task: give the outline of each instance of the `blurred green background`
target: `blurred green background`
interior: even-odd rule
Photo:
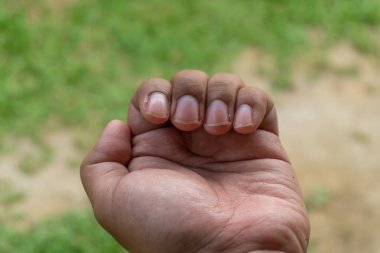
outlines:
[[[274,71],[267,77],[275,89],[287,92],[293,88],[289,73],[292,61],[313,50],[312,37],[314,33],[323,34],[320,49],[328,48],[340,41],[349,41],[360,53],[378,56],[378,38],[380,23],[380,1],[376,0],[286,0],[271,0],[203,1],[199,0],[177,1],[149,0],[145,1],[131,0],[67,0],[63,1],[45,0],[1,0],[0,6],[0,157],[18,148],[8,142],[13,138],[25,138],[33,140],[41,151],[40,157],[28,157],[20,167],[26,173],[34,174],[34,170],[50,160],[55,151],[44,141],[44,134],[49,131],[69,130],[79,134],[75,137],[79,150],[84,151],[89,145],[88,139],[94,138],[106,122],[114,118],[125,119],[129,99],[138,83],[147,77],[158,76],[169,78],[175,71],[187,68],[201,69],[211,74],[222,71],[232,71],[231,63],[245,48],[255,48],[273,57]],[[39,221],[26,230],[19,230],[0,215],[6,225],[0,225],[0,252],[84,252],[123,252],[113,240],[100,229],[88,211],[84,211]],[[5,186],[0,196],[3,210],[14,202],[22,201],[22,193],[12,192]],[[328,192],[316,193],[315,199],[309,200],[311,206],[325,201]]]

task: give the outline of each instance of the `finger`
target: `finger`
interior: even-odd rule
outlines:
[[[204,72],[197,70],[182,70],[184,71],[177,72],[172,79],[172,86],[171,119],[172,124],[177,128],[183,131],[191,131],[201,127],[204,117],[204,112],[206,96],[206,89],[208,76]]]
[[[247,253],[287,253],[283,251],[278,251],[268,250],[261,250],[257,251],[251,251]]]
[[[207,106],[206,117],[204,127],[206,131],[210,134],[215,135],[221,135],[227,133],[231,129],[232,121],[234,115],[236,95],[237,95],[239,89],[244,86],[243,81],[238,77],[232,74],[224,73],[219,73],[210,78],[208,82],[207,89]]]
[[[241,134],[249,134],[253,132],[258,128],[271,132],[278,135],[278,131],[277,116],[275,108],[273,102],[269,96],[263,91],[258,88],[254,87],[245,87],[239,90],[236,103],[236,111],[234,119],[233,126],[235,131]]]
[[[82,183],[89,198],[92,204],[95,205],[96,200],[100,201],[108,199],[107,197],[120,179],[128,173],[126,166],[131,158],[131,134],[127,124],[121,121],[115,120],[109,123],[104,130],[98,142],[88,154],[82,163],[80,172]]]
[[[170,113],[169,114],[170,107],[171,89],[171,84],[167,80],[159,78],[152,78],[142,83],[139,87],[132,99],[128,112],[128,124],[130,127],[133,134],[134,135],[140,134],[160,127],[168,121]]]

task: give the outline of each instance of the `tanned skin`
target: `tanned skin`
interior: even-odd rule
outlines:
[[[300,190],[291,164],[280,142],[275,105],[268,95],[256,87],[248,86],[237,76],[221,72],[211,77],[199,70],[184,70],[175,74],[170,81],[159,78],[148,79],[139,86],[130,103],[127,122],[114,120],[107,125],[98,142],[83,161],[81,168],[81,176],[84,187],[92,204],[95,215],[100,224],[125,248],[132,253],[222,253],[273,252],[306,253],[310,232],[309,223]]]

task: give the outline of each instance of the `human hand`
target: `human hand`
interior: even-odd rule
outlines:
[[[129,106],[128,122],[113,121],[108,124],[98,142],[83,161],[81,168],[81,178],[94,210],[95,215],[101,225],[122,245],[132,253],[211,252],[246,253],[251,252],[280,252],[297,253],[306,252],[310,232],[308,219],[299,187],[289,160],[280,143],[275,108],[269,97],[259,89],[245,86],[242,80],[231,74],[217,74],[210,78],[202,71],[186,70],[177,73],[170,81],[156,78],[145,81],[138,89]]]

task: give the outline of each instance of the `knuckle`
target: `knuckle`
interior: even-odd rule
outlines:
[[[217,82],[218,83],[214,83],[208,87],[208,98],[211,99],[221,99],[228,102],[234,100],[235,93],[231,93],[228,87],[225,83],[221,83]]]
[[[190,79],[207,78],[207,74],[204,72],[200,70],[181,70],[174,74],[172,81],[175,82],[178,80],[185,79]]]
[[[211,80],[208,85],[208,89],[213,91],[214,92],[226,92],[228,90],[229,86],[229,84],[226,80],[222,79],[213,79],[215,80]]]
[[[256,87],[249,87],[247,90],[243,91],[243,94],[247,94],[248,95],[250,99],[254,100],[255,102],[266,101],[268,99],[268,95],[262,90]]]
[[[139,87],[139,91],[144,93],[153,91],[157,90],[165,93],[170,91],[170,84],[167,80],[160,78],[152,78],[145,80]]]
[[[179,97],[183,95],[187,94],[195,96],[199,100],[203,100],[204,98],[207,82],[207,76],[204,72],[196,70],[186,70],[176,73],[172,79],[173,89],[173,97]]]
[[[219,74],[215,74],[211,79],[210,77],[209,84],[211,84],[212,86],[213,83],[220,84],[231,87],[235,88],[242,87],[244,86],[243,82],[241,78],[234,74],[228,73],[217,73]]]
[[[198,79],[196,79],[191,76],[184,76],[182,77],[177,79],[175,83],[177,87],[177,88],[188,89],[197,89],[201,87],[202,87],[202,83],[198,81],[200,80]]]
[[[132,99],[132,104],[138,108],[142,108],[143,105],[149,95],[154,92],[160,92],[166,94],[169,98],[171,95],[171,85],[167,80],[160,78],[152,78],[146,80],[142,83],[141,83]]]
[[[243,86],[243,82],[240,78],[233,74],[225,73],[219,73],[215,75],[209,80],[207,90],[208,94],[208,98],[211,99],[219,98],[226,101],[233,101],[235,98],[238,89]]]
[[[264,113],[269,111],[273,109],[274,108],[274,104],[272,100],[268,94],[263,90],[256,87],[247,87],[245,88],[240,90],[239,95],[239,103],[245,103],[249,104],[254,107],[258,111],[264,114]]]

